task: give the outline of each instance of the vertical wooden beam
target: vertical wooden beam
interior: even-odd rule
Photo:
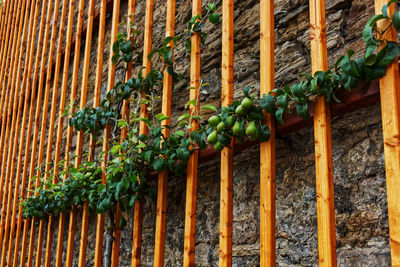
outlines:
[[[21,84],[25,88],[19,100],[18,109],[18,119],[21,118],[21,112],[22,114],[22,123],[18,120],[17,123],[17,128],[20,124],[21,130],[19,142],[14,143],[15,147],[13,151],[17,151],[16,144],[19,144],[18,149],[18,156],[17,169],[15,175],[16,185],[15,185],[13,209],[10,234],[10,240],[8,246],[8,251],[7,262],[9,266],[11,266],[12,256],[12,248],[14,244],[16,221],[16,214],[22,212],[22,206],[17,206],[19,197],[23,197],[26,183],[26,179],[22,181],[22,190],[18,193],[20,189],[21,171],[22,163],[21,159],[23,154],[23,147],[25,139],[26,119],[28,108],[28,101],[30,92],[25,85],[26,84],[27,76],[30,77],[32,71],[28,72],[29,66],[32,68],[32,59],[33,51],[31,51],[33,26],[35,15],[35,10],[36,5],[35,0],[30,6],[29,26],[25,25],[24,27],[28,27],[28,30],[24,29],[24,39],[27,32],[28,36],[27,42],[22,44],[26,49],[24,67],[19,69],[17,76],[18,82],[23,68],[24,72],[22,82],[17,84],[18,88]],[[17,236],[20,237],[20,228],[17,228]],[[15,254],[14,256],[14,261],[15,263],[18,259]],[[22,106],[24,102],[26,105],[22,111]],[[20,57],[20,65],[22,61]],[[23,53],[19,56],[22,57]],[[29,23],[26,20],[25,23]],[[19,239],[16,243],[18,243]]]
[[[96,76],[95,85],[95,96],[94,107],[98,107],[100,103],[100,99],[102,80],[103,59],[104,41],[105,24],[106,16],[106,0],[101,0],[100,5],[99,31],[97,54]],[[96,267],[101,267],[102,257],[103,238],[104,230],[104,215],[102,214],[97,215],[96,238],[95,250],[94,265]],[[95,149],[96,143],[94,136],[91,136],[90,143],[90,148],[89,157],[94,158]],[[104,170],[103,168],[102,182],[106,183]]]
[[[382,120],[384,143],[385,164],[386,174],[387,198],[388,205],[389,225],[391,255],[392,266],[400,266],[400,88],[400,83],[398,57],[386,70],[386,75],[380,79],[380,91],[382,115]],[[397,34],[394,28],[390,27],[386,33],[385,37],[392,41],[397,41]],[[375,0],[375,8],[376,14],[381,14],[381,9],[384,4],[388,4],[386,0]],[[378,27],[384,29],[388,26],[388,21],[378,21]],[[393,4],[389,7],[389,13],[393,14],[395,8]]]
[[[260,267],[272,267],[276,265],[276,247],[275,242],[276,236],[275,231],[276,227],[275,200],[275,124],[274,118],[270,114],[265,114],[265,123],[270,127],[271,133],[270,140],[260,144]],[[260,3],[260,95],[267,94],[275,88],[274,42],[274,0],[261,0]]]
[[[26,43],[26,34],[29,17],[30,2],[23,1],[23,8],[25,5],[25,10],[22,10],[19,27],[17,35],[18,36],[16,45],[20,45],[16,52],[16,57],[14,58],[15,64],[13,74],[11,80],[11,88],[15,93],[13,109],[13,117],[12,119],[13,123],[10,136],[12,141],[10,142],[9,149],[9,153],[7,173],[6,177],[10,180],[10,191],[14,190],[14,194],[8,194],[7,207],[7,213],[4,237],[3,240],[1,265],[2,267],[6,262],[8,243],[10,238],[8,235],[10,228],[14,226],[11,222],[11,212],[14,214],[17,207],[17,197],[19,185],[19,181],[18,180],[14,189],[14,182],[16,177],[14,177],[15,163],[18,142],[19,138],[20,116],[24,92],[23,88],[19,86],[20,84],[21,69],[23,64],[23,55],[25,51]],[[16,95],[20,89],[20,96]],[[11,206],[13,207],[11,211]]]
[[[1,266],[5,265],[6,255],[6,251],[10,226],[10,221],[12,201],[13,194],[9,193],[14,188],[14,181],[12,173],[15,166],[12,161],[15,156],[15,150],[13,150],[15,140],[17,135],[15,134],[17,125],[16,124],[17,106],[19,94],[20,88],[16,86],[17,72],[19,75],[17,68],[21,66],[19,63],[22,59],[20,55],[23,50],[22,43],[24,39],[21,40],[24,14],[25,14],[25,9],[29,10],[26,4],[26,0],[20,2],[20,4],[18,11],[17,20],[18,32],[15,28],[14,46],[12,54],[10,70],[9,76],[6,83],[6,87],[11,93],[10,101],[7,113],[7,120],[10,124],[7,130],[9,130],[9,138],[5,145],[8,146],[7,157],[7,161],[2,163],[4,167],[8,164],[6,169],[2,175],[5,175],[6,186],[6,190],[3,196],[2,215],[2,223],[1,228],[4,229],[0,234],[0,241],[3,240],[1,252]]]
[[[184,267],[194,266],[195,244],[196,214],[197,190],[197,179],[198,157],[198,152],[196,149],[190,157],[188,162],[187,173],[186,202],[185,215],[184,251]],[[200,83],[200,78],[201,68],[200,64],[201,58],[201,50],[200,46],[201,40],[201,36],[195,33],[191,38],[191,55],[190,86],[196,88],[196,90],[190,90],[190,99],[198,99]],[[192,5],[192,16],[201,15],[202,8],[202,4],[201,0],[193,0]],[[198,114],[200,102],[199,104],[197,100],[197,105],[190,105],[190,111]],[[198,121],[192,120],[191,131],[197,130],[198,126]]]
[[[165,240],[166,222],[167,197],[168,177],[168,171],[166,170],[159,174],[158,179],[157,202],[156,224],[155,235],[154,264],[154,266],[160,267],[164,267]],[[171,118],[171,106],[173,78],[166,69],[164,71],[162,103],[162,113]],[[175,7],[176,5],[175,0],[167,0],[166,21],[166,37],[174,37],[175,25]],[[164,136],[168,137],[170,136],[170,132],[168,128],[164,128],[163,131]],[[162,126],[170,126],[170,119],[169,119],[162,122]],[[172,49],[173,47],[173,42],[169,42]]]
[[[121,227],[120,229],[121,211],[118,204],[117,206],[115,216],[115,221],[114,238],[112,256],[112,266],[117,267],[119,262],[119,251],[120,245]],[[131,25],[134,21],[133,17],[135,13],[135,0],[128,0],[128,8],[127,31],[128,37],[131,42],[132,46],[134,41],[133,39],[133,35],[131,35]],[[124,100],[121,112],[121,118],[126,121],[129,121],[129,100]],[[127,64],[127,68],[125,80],[130,79],[133,73],[133,67],[132,63]],[[126,139],[127,135],[127,128],[121,129],[120,140],[121,143]]]
[[[72,40],[72,36],[74,16],[75,4],[75,0],[69,0],[69,6],[68,21],[67,32],[64,58],[63,77],[61,87],[60,105],[58,118],[57,135],[56,141],[55,150],[54,162],[59,163],[61,156],[61,147],[63,139],[63,132],[64,118],[63,114],[65,110],[66,100],[66,96],[68,88],[68,83],[69,81],[68,76],[70,63],[70,59]],[[63,246],[63,242],[65,222],[65,213],[61,213],[59,217],[58,234],[57,238],[56,259],[55,266],[60,267],[62,263]],[[56,163],[54,170],[55,177],[59,174],[59,167]]]
[[[136,200],[134,207],[134,217],[133,234],[132,257],[132,267],[139,267],[141,260],[141,245],[142,235],[143,213],[143,205],[142,201]],[[151,63],[148,56],[152,49],[152,40],[153,24],[154,4],[154,0],[147,0],[146,3],[145,29],[144,34],[143,61],[144,71],[144,77],[151,71]],[[148,135],[148,130],[147,125],[141,120],[139,130],[139,134],[143,134]],[[147,118],[148,116],[147,105],[141,105],[140,116],[142,118]],[[144,96],[144,92],[142,92],[142,97]]]
[[[35,123],[34,121],[35,129],[34,127],[33,143],[32,154],[30,168],[30,176],[32,180],[35,174],[35,162],[38,145],[39,132],[41,128],[41,134],[39,144],[39,153],[37,161],[39,169],[41,166],[41,162],[40,162],[43,158],[43,144],[46,131],[46,123],[43,123],[47,121],[47,106],[49,95],[49,91],[45,92],[45,99],[43,105],[43,109],[42,118],[41,117],[41,110],[44,85],[45,72],[46,64],[48,53],[48,44],[50,28],[51,17],[51,13],[53,2],[49,1],[47,8],[46,21],[45,25],[44,44],[41,58],[40,74],[39,78],[38,91],[36,102]],[[32,266],[34,250],[35,246],[38,247],[41,242],[42,235],[39,234],[38,237],[37,244],[35,244],[35,240],[36,226],[35,220],[32,220],[29,246],[28,255],[28,266]],[[40,179],[36,179],[36,183],[35,188],[39,188],[37,187],[40,186]],[[36,259],[40,261],[41,255],[37,255]],[[38,177],[42,177],[40,171],[38,171]],[[40,123],[40,119],[42,119],[42,125],[39,127]],[[35,195],[39,195],[36,192]],[[42,12],[43,17],[44,12]],[[53,55],[49,55],[50,57]]]
[[[70,100],[71,105],[70,110],[72,115],[74,112],[74,101],[76,100],[77,92],[79,69],[80,56],[81,42],[81,36],[83,24],[84,7],[85,1],[83,0],[79,0],[78,13],[78,18],[76,30],[78,34],[76,36],[73,69]],[[72,266],[73,260],[74,238],[75,234],[76,222],[76,207],[72,207],[72,210],[70,211],[68,233],[68,241],[66,251],[66,261],[65,266],[70,267]],[[67,133],[67,139],[65,155],[65,166],[67,167],[70,163],[70,154],[72,147],[73,131],[73,127],[68,124]],[[79,165],[81,156],[80,156],[79,152],[81,144],[76,143],[76,147],[78,156],[76,160],[75,165]],[[79,132],[77,141],[81,138]],[[84,102],[86,102],[86,94],[84,98]]]
[[[90,0],[89,3],[88,11],[87,28],[85,46],[84,60],[83,71],[82,83],[80,109],[82,109],[86,106],[87,90],[88,81],[89,75],[90,57],[93,26],[94,11],[95,5],[95,0]],[[80,243],[79,258],[78,263],[81,267],[85,266],[87,241],[88,227],[89,218],[88,215],[88,203],[86,202],[83,207],[82,222],[81,234]],[[78,167],[81,163],[82,152],[83,132],[79,131],[78,133],[76,153],[78,157],[77,158],[76,167]]]
[[[232,235],[233,213],[233,149],[228,148],[224,148],[221,154],[221,165],[220,210],[220,222],[219,245],[219,266],[227,267],[232,266]],[[234,92],[233,82],[234,68],[233,64],[234,54],[234,0],[223,0],[222,3],[222,90],[221,95],[223,108],[232,104]]]
[[[22,176],[22,184],[19,197],[24,198],[27,178],[28,167],[29,165],[30,153],[26,153],[23,161],[22,157],[25,151],[30,151],[31,141],[31,131],[33,118],[34,102],[36,91],[31,90],[32,82],[31,78],[33,69],[34,56],[38,21],[40,0],[35,0],[34,15],[33,21],[31,21],[31,32],[32,36],[30,41],[30,45],[28,59],[28,66],[25,70],[24,75],[25,82],[24,83],[27,93],[24,102],[24,113],[22,125],[26,125],[26,121],[28,117],[28,107],[29,109],[29,116],[28,129],[23,126],[23,132],[21,136],[26,137],[25,146],[22,138],[20,141],[20,145],[17,169],[18,180],[21,174],[22,162],[25,161]],[[21,205],[19,208],[19,215],[17,225],[16,243],[14,249],[14,253],[13,266],[16,267],[18,263],[18,259],[19,251],[21,256],[20,263],[21,267],[25,265],[25,259],[27,243],[28,226],[31,220],[24,220],[23,241],[22,239],[23,246],[21,250],[19,250],[21,233],[22,221],[23,223],[22,212],[23,209]],[[39,63],[38,59],[35,63],[35,74]],[[39,44],[42,44],[42,34],[38,40]],[[28,183],[30,190],[31,179]],[[24,134],[27,129],[27,135]],[[36,79],[37,75],[32,78]],[[41,49],[41,46],[37,47]]]
[[[16,29],[18,25],[18,21],[21,7],[21,1],[18,1],[18,6],[16,1],[14,4],[14,10],[12,18],[11,27],[10,41],[8,49],[8,53],[6,55],[6,64],[2,74],[1,83],[2,88],[5,93],[5,98],[3,110],[2,114],[1,139],[1,146],[0,150],[3,149],[1,164],[1,173],[0,198],[1,202],[0,231],[0,241],[2,240],[5,227],[4,223],[5,223],[6,200],[8,192],[9,182],[6,176],[6,163],[8,152],[7,154],[8,143],[10,131],[11,126],[9,126],[10,122],[9,109],[11,113],[11,106],[13,99],[14,94],[14,90],[9,90],[9,82],[11,79],[12,70],[10,73],[10,68],[12,68],[14,60],[16,44]]]
[[[51,113],[50,124],[49,128],[51,132],[48,136],[46,155],[46,163],[52,163],[53,138],[54,136],[53,132],[55,128],[57,106],[59,79],[60,79],[61,59],[61,55],[63,43],[65,32],[64,28],[65,28],[68,3],[64,1],[61,14],[61,21],[58,36],[58,43],[56,55],[56,61],[53,88],[52,106]],[[45,266],[49,267],[51,262],[52,249],[53,239],[53,232],[54,216],[50,215],[48,219],[47,235],[46,239],[46,243]],[[50,169],[50,165],[46,164],[46,180],[48,177]],[[46,82],[46,87],[51,81],[51,77],[48,76]],[[56,163],[60,160],[58,156],[58,160]],[[57,182],[53,180],[53,183]]]
[[[318,223],[318,236],[319,262],[320,266],[336,266],[336,250],[335,227],[334,195],[333,182],[332,144],[331,141],[331,126],[330,105],[326,103],[325,97],[321,96],[316,102],[314,110],[314,126],[315,148],[316,179]],[[310,0],[310,20],[311,48],[312,70],[314,74],[317,71],[326,71],[328,67],[326,32],[325,9],[325,0]]]

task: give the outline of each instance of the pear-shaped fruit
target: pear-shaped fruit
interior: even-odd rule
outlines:
[[[219,133],[223,131],[225,127],[225,126],[224,122],[221,121],[217,126],[217,132]]]
[[[240,105],[236,108],[235,113],[240,116],[245,116],[246,114],[246,112],[242,105]]]
[[[213,116],[208,119],[208,123],[212,126],[214,127],[218,125],[220,123],[221,119],[217,116],[213,115],[215,116]]]
[[[241,105],[244,107],[242,108],[249,109],[253,106],[253,101],[249,98],[247,97],[243,99],[241,103]]]
[[[233,116],[229,116],[226,120],[225,123],[226,127],[230,128],[232,127],[234,123],[234,119]]]
[[[253,121],[249,123],[246,128],[246,135],[250,137],[251,136],[256,136],[257,131],[256,126],[254,121]]]
[[[215,144],[217,141],[218,135],[217,131],[213,131],[212,133],[208,135],[207,140],[209,144]]]
[[[222,151],[224,147],[222,144],[223,143],[218,142],[214,145],[214,149],[217,151]]]
[[[241,135],[242,133],[241,126],[240,128],[240,124],[237,120],[233,127],[233,133],[236,135]]]

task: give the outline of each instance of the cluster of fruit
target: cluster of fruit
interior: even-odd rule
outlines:
[[[252,141],[258,141],[263,142],[268,140],[270,136],[270,129],[262,123],[264,118],[262,109],[259,105],[258,101],[255,96],[250,96],[248,95],[240,101],[235,101],[228,107],[223,107],[221,113],[213,116],[209,118],[208,123],[209,126],[207,131],[208,135],[207,139],[208,143],[214,145],[215,150],[220,151],[225,147],[230,147],[233,138],[238,139],[238,142],[243,142],[246,136]]]

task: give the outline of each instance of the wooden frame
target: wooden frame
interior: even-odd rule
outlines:
[[[155,237],[154,262],[154,266],[160,267],[164,266],[166,220],[167,198],[168,176],[168,171],[166,170],[158,175],[157,206],[156,220]],[[171,105],[172,93],[173,79],[166,69],[164,71],[163,89],[162,98],[162,113],[170,118],[171,116]],[[166,37],[174,37],[175,25],[175,10],[176,4],[175,0],[167,0],[166,21]],[[170,130],[164,127],[163,132],[165,137],[170,137]],[[162,122],[162,126],[170,126],[171,120],[169,119]],[[169,44],[173,50],[173,42],[171,41]]]
[[[276,266],[276,237],[275,228],[276,226],[275,181],[275,120],[270,114],[265,114],[265,120],[271,131],[270,141],[260,144],[260,267]],[[260,3],[260,95],[269,93],[275,86],[274,42],[274,0],[261,0]]]
[[[317,101],[314,108],[314,122],[315,154],[316,178],[318,225],[318,238],[319,260],[320,266],[337,266],[336,253],[335,219],[334,202],[333,177],[332,148],[331,135],[331,123],[330,106],[326,101],[323,95]],[[326,71],[328,67],[325,13],[325,7],[324,0],[310,0],[310,23],[312,72],[321,71]]]
[[[191,155],[188,162],[187,173],[186,202],[185,213],[185,222],[184,245],[184,267],[194,266],[195,240],[196,216],[197,190],[197,179],[198,157],[199,153],[196,149]],[[200,49],[201,38],[197,33],[191,36],[191,67],[190,86],[196,88],[196,90],[190,90],[190,99],[193,100],[198,98],[200,83],[200,76],[201,68],[200,64],[201,58],[201,47]],[[192,5],[192,16],[196,16],[202,12],[202,4],[201,0],[193,0]],[[189,110],[197,114],[199,110],[199,102],[195,106],[191,105]],[[198,127],[198,121],[192,120],[191,131],[195,131]]]

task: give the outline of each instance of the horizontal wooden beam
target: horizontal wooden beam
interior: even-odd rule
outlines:
[[[339,103],[332,103],[331,110],[332,117],[334,117],[372,105],[380,101],[379,90],[379,85],[378,81],[374,81],[371,83],[361,83],[350,92],[343,90],[336,96],[343,102]],[[310,115],[310,119],[306,120],[302,119],[293,112],[284,116],[285,125],[281,125],[277,123],[276,131],[276,135],[279,136],[293,132],[302,128],[312,126],[313,124],[313,105],[312,102],[309,106]],[[201,150],[199,154],[199,163],[203,163],[215,159],[220,153],[214,150],[213,146],[208,146],[205,150]],[[244,150],[258,144],[258,142],[252,142],[247,139],[242,144],[235,143],[234,148],[234,155],[238,154]]]

